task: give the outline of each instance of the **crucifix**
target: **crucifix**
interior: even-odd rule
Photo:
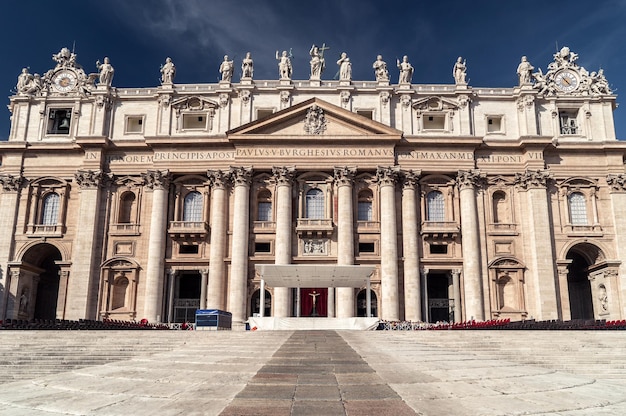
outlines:
[[[316,317],[314,316],[319,316],[316,309],[316,300],[319,295],[320,297],[320,293],[319,293],[314,290],[313,292],[309,293],[309,297],[310,295],[312,298],[312,308],[310,316]]]

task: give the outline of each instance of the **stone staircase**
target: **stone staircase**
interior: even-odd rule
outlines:
[[[453,352],[471,353],[478,359],[500,359],[523,364],[533,365],[554,370],[592,377],[626,379],[626,331],[469,331],[421,331],[414,341]]]
[[[182,331],[22,331],[0,331],[0,384],[68,371],[80,368],[105,364],[172,350],[189,340]]]

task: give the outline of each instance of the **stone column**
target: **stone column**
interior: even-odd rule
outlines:
[[[410,171],[403,173],[402,210],[403,244],[404,270],[404,287],[405,319],[411,321],[422,321],[421,302],[420,277],[419,270],[419,243],[418,224],[419,222],[417,204],[417,184],[420,173]]]
[[[237,167],[239,168],[231,168],[234,194],[233,225],[231,263],[231,276],[229,288],[229,300],[230,310],[232,314],[233,323],[243,323],[247,318],[246,309],[247,299],[249,228],[249,214],[250,188],[252,172],[251,168]]]
[[[420,286],[422,290],[422,322],[430,322],[429,311],[429,305],[427,279],[428,279],[429,269],[427,268],[422,268],[420,272],[421,274],[421,284]]]
[[[145,185],[152,190],[152,209],[150,219],[150,223],[148,249],[148,258],[146,270],[144,305],[144,318],[151,322],[156,322],[161,320],[160,316],[163,302],[164,262],[166,242],[168,199],[168,191],[170,180],[169,170],[149,170],[147,173],[142,175]]]
[[[24,178],[20,175],[2,174],[0,177],[0,182],[3,192],[0,196],[0,230],[3,230],[0,234],[0,287],[3,288],[0,300],[0,321],[6,318],[7,301],[9,292],[10,278],[8,264],[11,260],[13,253],[15,229],[19,204],[19,197],[21,186]]]
[[[380,189],[381,233],[381,281],[382,313],[381,318],[387,320],[399,320],[398,277],[398,257],[396,212],[395,199],[395,185],[397,177],[397,170],[391,167],[379,167],[376,174]]]
[[[622,260],[617,278],[617,287],[621,289],[619,293],[620,303],[619,309],[620,319],[626,318],[626,209],[626,174],[609,174],[607,177],[607,183],[610,189],[610,198],[612,210],[612,221],[615,231],[615,238],[616,258]]]
[[[292,185],[295,174],[295,169],[287,167],[275,167],[272,169],[276,186],[276,230],[275,253],[275,264],[280,265],[290,264],[292,256],[291,249],[292,227]],[[289,288],[285,287],[275,287],[273,299],[274,305],[274,316],[279,317],[287,317],[291,315],[290,310],[290,303]]]
[[[568,281],[569,267],[572,261],[573,260],[569,259],[564,262],[562,261],[557,264],[558,284],[560,294],[561,316],[563,321],[567,321],[571,320],[571,312],[569,296],[568,285]]]
[[[226,253],[226,237],[228,216],[227,209],[227,200],[228,194],[227,189],[230,177],[229,173],[218,170],[207,172],[212,191],[211,210],[210,255],[209,256],[209,271],[207,293],[207,308],[225,310],[225,283],[226,283],[224,258]]]
[[[534,317],[539,320],[561,319],[557,306],[557,279],[552,232],[552,226],[550,215],[549,197],[547,191],[547,182],[550,176],[548,170],[540,170],[532,171],[528,170],[522,174],[517,174],[515,180],[521,195],[526,192],[526,201],[522,201],[527,208],[527,226],[524,232],[527,236],[525,240],[527,257],[531,260],[527,264],[530,284],[528,290],[533,297],[534,303]]]
[[[200,305],[200,309],[206,309],[207,301],[207,293],[208,281],[209,269],[202,269],[201,271],[200,269],[201,277],[201,284]]]
[[[464,284],[465,294],[465,320],[473,319],[481,321],[484,320],[483,282],[482,280],[480,262],[481,256],[477,206],[475,188],[480,177],[479,173],[476,169],[475,171],[459,171],[457,179],[457,184],[460,191],[460,206],[461,228],[463,263]]]
[[[337,241],[338,248],[337,259],[337,265],[354,265],[354,231],[353,182],[356,172],[356,168],[344,167],[336,167],[334,170],[334,176],[338,191],[338,198],[337,219],[338,217],[337,232],[338,234]],[[348,318],[355,316],[355,303],[354,288],[350,287],[341,287],[336,290],[337,296],[337,317],[342,318]]]
[[[462,321],[462,313],[461,296],[460,279],[460,275],[461,271],[456,269],[451,271],[453,286],[454,313],[454,322],[458,323]]]
[[[167,317],[166,322],[171,323],[175,320],[174,312],[174,304],[176,284],[176,279],[177,271],[173,269],[169,269],[167,272],[168,278],[168,285],[167,308]],[[201,305],[200,309],[203,309]]]
[[[80,170],[75,173],[75,180],[80,189],[80,195],[76,231],[72,253],[71,278],[68,283],[66,310],[66,319],[97,319],[97,302],[99,282],[99,261],[95,259],[98,238],[97,231],[100,209],[102,174],[99,170]]]

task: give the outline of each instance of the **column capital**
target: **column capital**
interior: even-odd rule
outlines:
[[[75,181],[81,189],[98,188],[103,182],[104,176],[100,170],[77,170],[75,173]]]
[[[485,176],[485,174],[480,172],[480,170],[476,169],[470,170],[459,170],[457,175],[456,182],[460,190],[470,188],[474,188],[480,185],[482,180]]]
[[[523,173],[517,173],[514,180],[515,184],[519,186],[524,189],[535,189],[546,188],[548,181],[552,176],[549,170],[545,169],[546,170],[527,170]]]
[[[207,173],[208,178],[211,188],[216,189],[225,189],[229,185],[231,178],[230,172],[219,170],[208,170]]]
[[[296,171],[294,167],[284,167],[286,166],[278,167],[274,166],[272,169],[273,179],[277,185],[291,185],[295,177]]]
[[[401,179],[403,182],[403,186],[406,190],[406,188],[411,188],[416,189],[419,179],[421,175],[421,170],[413,171],[415,170],[409,170],[407,171],[402,171],[400,175]]]
[[[334,167],[334,180],[338,186],[351,186],[355,176],[358,168],[352,167]]]
[[[171,177],[170,176],[169,170],[149,170],[145,173],[141,174],[144,183],[148,188],[153,189],[159,189],[163,190],[169,187]]]
[[[13,193],[18,192],[20,188],[25,181],[24,177],[21,174],[17,175],[6,174],[2,174],[0,177],[0,185],[4,192],[9,192]]]
[[[450,272],[453,278],[455,277],[459,277],[461,273],[461,269],[451,269]]]
[[[230,171],[233,182],[235,186],[250,186],[251,182],[252,174],[253,171],[251,167],[230,167]]]
[[[608,184],[612,192],[626,192],[626,174],[609,174],[606,178]]]
[[[394,186],[398,178],[399,174],[399,168],[396,166],[383,167],[379,166],[376,172],[376,182],[378,182],[380,186]]]

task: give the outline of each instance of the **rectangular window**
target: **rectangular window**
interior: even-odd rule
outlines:
[[[255,252],[258,253],[271,253],[271,243],[269,242],[256,242],[255,245]]]
[[[360,242],[358,247],[359,251],[359,253],[375,253],[375,243],[373,242]]]
[[[71,109],[62,109],[59,108],[55,109],[50,109],[48,115],[47,134],[52,135],[65,135],[69,134],[71,122],[71,117],[72,113]]]
[[[126,120],[125,133],[131,133],[129,134],[136,133],[143,133],[143,116],[128,116]]]
[[[445,244],[431,244],[429,245],[430,249],[430,254],[447,254],[448,252],[448,246]]]
[[[183,121],[182,125],[184,130],[205,130],[207,127],[207,119],[208,119],[206,114],[183,114]]]
[[[179,254],[198,254],[199,252],[199,246],[197,245],[182,245],[180,246],[179,247]]]
[[[373,110],[357,110],[356,112],[357,114],[372,120],[374,119],[374,114]]]
[[[445,114],[429,114],[431,115],[426,114],[423,118],[423,124],[424,130],[445,130],[445,126],[446,116]]]
[[[560,128],[560,135],[573,135],[580,134],[577,122],[577,111],[573,110],[568,110],[559,112]]]
[[[503,132],[502,127],[503,127],[502,118],[501,116],[489,116],[487,119],[487,133],[499,133]]]
[[[372,221],[372,203],[369,201],[359,201],[358,204],[358,221]]]
[[[271,202],[259,202],[258,205],[258,221],[271,221],[272,219],[272,206]]]
[[[273,114],[275,109],[259,108],[256,110],[257,114],[257,119],[261,119],[269,116]]]

